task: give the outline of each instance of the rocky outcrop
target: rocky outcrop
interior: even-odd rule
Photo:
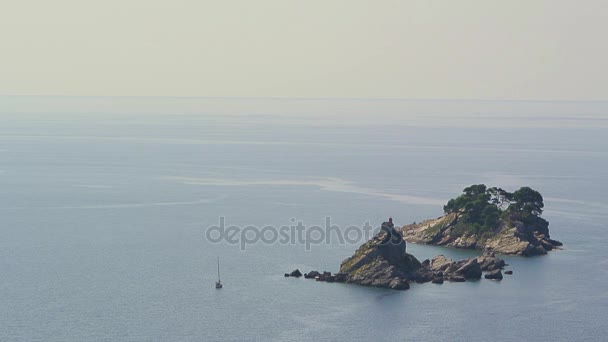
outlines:
[[[406,241],[410,242],[471,249],[490,250],[498,253],[527,256],[541,255],[563,244],[559,241],[551,240],[547,227],[536,227],[519,222],[508,222],[500,221],[493,230],[480,233],[468,228],[464,222],[460,222],[459,213],[451,213],[440,217],[404,226],[400,230]]]
[[[312,271],[308,273],[303,274],[305,275],[303,276],[308,279],[313,279],[317,277],[322,276],[320,275],[322,274],[317,271]]]
[[[362,245],[351,257],[342,262],[339,273],[344,282],[370,286],[383,287],[397,289],[405,289],[409,288],[409,281],[414,281],[419,280],[423,276],[420,272],[421,268],[421,263],[412,255],[406,253],[406,244],[401,235],[393,228],[387,225],[383,224],[383,229],[375,236],[370,240]]]
[[[294,277],[298,278],[302,276],[302,274],[298,268],[290,273],[285,273],[284,276],[287,277]]]
[[[480,265],[482,271],[490,271],[499,270],[503,268],[507,265],[504,260],[497,257],[494,252],[487,250],[481,256],[477,257],[477,261]]]
[[[358,248],[353,255],[342,262],[338,273],[311,271],[304,274],[304,278],[327,282],[349,283],[361,285],[403,290],[410,289],[410,282],[421,283],[431,282],[437,284],[442,284],[446,281],[455,282],[461,282],[480,279],[483,271],[491,275],[489,279],[493,279],[501,270],[507,264],[490,251],[486,251],[480,256],[457,261],[439,255],[430,260],[426,259],[422,262],[412,255],[406,252],[406,243],[402,235],[392,224],[392,220],[382,223],[382,228],[378,234]],[[285,273],[285,277],[302,275],[298,269],[289,274]]]
[[[419,261],[413,255],[406,253],[406,244],[401,234],[386,222],[378,234],[358,248],[353,255],[342,262],[338,273],[311,271],[305,274],[304,278],[313,279],[320,281],[348,283],[401,290],[409,289],[411,282],[421,283],[432,282],[436,284],[441,284],[445,281],[458,282],[480,279],[483,271],[500,270],[506,263],[489,252],[481,256],[458,261],[454,261],[442,255],[437,256],[430,260]]]
[[[501,270],[496,270],[489,272],[484,275],[485,279],[502,280],[503,278],[503,276]]]
[[[426,260],[422,262],[422,266],[426,266],[433,272],[433,283],[437,279],[456,281],[462,281],[462,279],[479,279],[483,272],[488,272],[499,271],[506,265],[503,259],[497,258],[493,253],[486,252],[482,256],[458,261],[454,261],[442,255],[437,256],[430,260]]]

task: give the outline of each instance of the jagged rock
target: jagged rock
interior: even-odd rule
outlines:
[[[489,272],[484,275],[485,279],[491,279],[498,280],[502,280],[503,278],[502,272],[499,270],[496,270]]]
[[[412,255],[406,253],[406,245],[401,235],[394,229],[390,230],[390,225],[385,224],[383,229],[370,240],[365,243],[355,252],[353,256],[343,261],[340,267],[340,274],[339,278],[345,282],[369,286],[383,287],[403,290],[409,288],[409,281],[414,281],[424,278],[426,269],[421,269],[421,263]]]
[[[457,274],[461,274],[462,275],[467,279],[477,279],[481,278],[482,273],[481,268],[476,258],[471,258],[473,259],[470,259],[456,271]]]
[[[309,272],[304,274],[304,278],[309,279],[314,279],[316,277],[322,275],[317,271],[311,271]]]
[[[490,249],[498,253],[528,256],[541,255],[563,244],[550,238],[548,228],[541,226],[528,226],[521,222],[510,222],[500,221],[491,234],[477,234],[472,231],[462,231],[462,224],[459,224],[459,213],[450,213],[440,217],[404,226],[400,230],[406,241],[417,243],[439,245],[458,248],[479,249]]]
[[[335,274],[335,281],[341,283],[346,282],[347,278],[347,274],[339,272]]]
[[[388,287],[392,289],[399,290],[406,290],[410,288],[410,287],[409,283],[405,280],[397,278],[395,278],[389,283]]]
[[[434,278],[432,281],[432,283],[437,284],[443,284],[444,281],[443,278]]]
[[[564,244],[559,241],[551,239],[547,237],[547,240],[552,246],[557,247],[561,246]]]
[[[490,251],[485,251],[482,256],[477,257],[477,261],[480,265],[482,271],[491,271],[504,268],[506,264],[504,260],[496,257],[494,252]]]
[[[336,279],[335,278],[331,273],[332,272],[324,271],[323,273],[316,276],[314,277],[319,281],[323,281],[332,282]]]
[[[421,267],[419,271],[418,276],[415,280],[416,283],[424,283],[432,281],[433,277],[434,277],[433,272],[429,272],[428,269]]]
[[[547,253],[545,249],[542,245],[539,245],[535,246],[531,244],[529,244],[524,250],[521,255],[528,256],[542,255],[547,254]]]
[[[445,257],[444,255],[438,255],[431,260],[430,264],[430,268],[434,271],[445,271],[449,266],[453,264],[453,260]]]
[[[449,277],[449,281],[456,282],[464,282],[466,281],[465,277],[457,275],[454,275]]]
[[[359,247],[351,257],[346,259],[341,263],[339,272],[333,275],[329,272],[320,273],[316,271],[312,271],[306,274],[307,278],[314,278],[319,281],[349,283],[367,286],[381,287],[399,290],[405,290],[409,288],[411,282],[422,283],[431,282],[439,284],[447,280],[454,282],[462,282],[468,279],[481,279],[482,268],[489,269],[504,267],[504,261],[498,258],[492,253],[486,253],[481,256],[458,261],[454,261],[442,255],[438,255],[430,260],[419,262],[413,255],[406,253],[406,245],[398,231],[387,229],[383,229],[371,239]]]
[[[301,277],[302,275],[302,273],[298,270],[300,269],[297,269],[293,271],[289,274],[289,276],[294,277]]]

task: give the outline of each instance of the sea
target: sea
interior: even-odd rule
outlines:
[[[0,341],[392,341],[606,341],[608,333],[608,102],[449,100],[123,97],[0,96]],[[563,248],[538,257],[503,256],[513,273],[500,281],[482,280],[463,283],[413,284],[408,291],[398,291],[283,276],[293,270],[338,272],[339,265],[365,241],[368,225],[376,227],[391,216],[398,226],[442,215],[442,206],[467,186],[482,183],[512,191],[527,185],[542,193],[552,238],[564,242]],[[407,243],[407,251],[422,260],[441,254],[457,260],[476,255],[480,252]],[[224,288],[217,290],[218,258]],[[291,227],[304,226],[299,237]]]

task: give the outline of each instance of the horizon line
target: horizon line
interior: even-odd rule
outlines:
[[[309,101],[313,100],[322,101],[404,101],[419,102],[428,101],[451,102],[515,102],[546,103],[558,102],[567,103],[601,103],[608,102],[608,99],[603,100],[595,99],[584,100],[562,99],[505,99],[471,98],[410,98],[388,97],[300,97],[278,96],[185,96],[163,95],[64,95],[42,94],[0,94],[0,97],[38,97],[61,98],[122,98],[127,99],[131,98],[144,99],[151,99],[155,98],[160,99],[205,99],[228,100],[302,100]]]

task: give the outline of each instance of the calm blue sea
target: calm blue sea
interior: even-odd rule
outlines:
[[[608,102],[551,102],[253,99],[13,97],[0,97],[0,341],[302,341],[368,340],[451,341],[606,341],[608,326]],[[343,228],[368,221],[376,225],[391,215],[399,226],[442,214],[442,204],[475,182],[514,190],[527,184],[543,194],[552,237],[564,242],[564,249],[539,258],[505,257],[514,273],[500,282],[481,280],[476,282],[415,285],[403,292],[282,277],[292,269],[337,271],[341,261],[352,254],[359,245],[332,241],[305,248],[303,244],[255,243],[243,250],[236,244],[208,242],[205,229],[223,217],[228,225],[291,225],[292,218],[307,225],[323,225],[326,218]],[[408,244],[408,250],[421,260],[440,254],[462,259],[476,252]],[[216,257],[221,259],[224,288],[216,291]]]

